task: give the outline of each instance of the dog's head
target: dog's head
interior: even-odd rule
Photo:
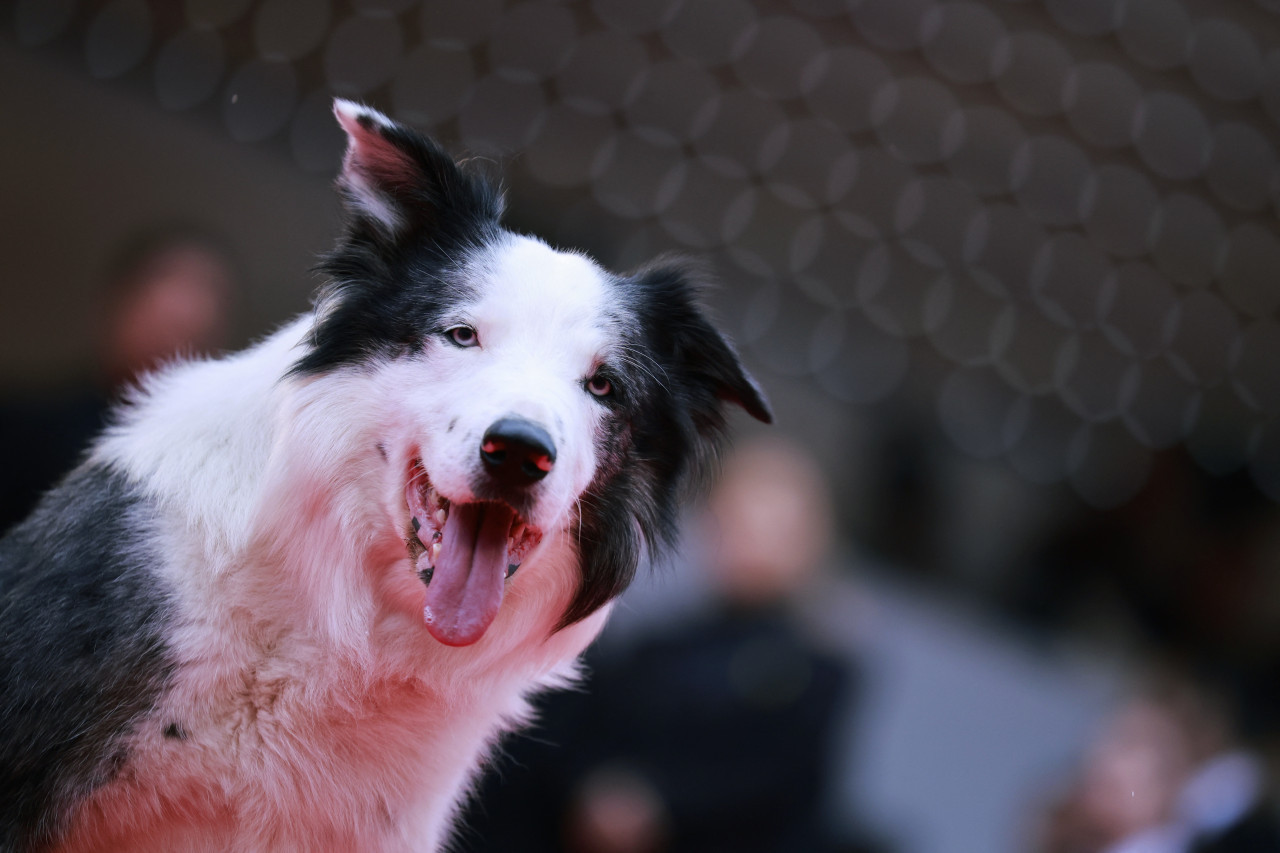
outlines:
[[[712,456],[725,423],[725,403],[737,403],[760,420],[770,420],[767,403],[722,336],[709,323],[696,303],[700,274],[685,262],[660,262],[628,276],[614,275],[579,253],[563,252],[501,227],[502,195],[489,180],[454,161],[434,142],[368,108],[339,100],[335,112],[350,141],[339,181],[348,212],[346,233],[321,267],[330,280],[320,297],[307,351],[294,370],[310,377],[339,370],[377,370],[395,397],[396,416],[378,441],[379,453],[397,471],[392,524],[427,585],[425,615],[430,632],[444,644],[465,645],[480,639],[500,608],[506,579],[527,559],[534,574],[540,545],[550,536],[568,536],[578,550],[582,576],[560,625],[581,620],[626,588],[646,544],[661,547],[673,536],[678,502]]]

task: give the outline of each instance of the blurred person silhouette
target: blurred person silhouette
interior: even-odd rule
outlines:
[[[218,238],[193,226],[169,226],[140,235],[120,251],[105,275],[94,362],[81,378],[65,386],[12,392],[0,401],[0,533],[26,516],[42,493],[76,464],[88,443],[105,425],[109,408],[124,388],[140,376],[176,356],[209,354],[223,347],[227,340],[229,315],[237,277],[230,253]]]
[[[1179,676],[1165,676],[1113,713],[1090,748],[1067,794],[1053,806],[1042,828],[1040,850],[1044,853],[1275,853],[1280,850],[1280,829],[1263,760],[1241,744],[1225,702],[1211,691]]]
[[[818,853],[835,849],[823,817],[832,773],[834,729],[849,708],[855,680],[846,663],[811,640],[796,615],[797,598],[827,560],[832,540],[832,507],[825,482],[812,459],[788,443],[775,439],[749,443],[730,455],[698,526],[715,600],[709,611],[681,626],[643,639],[613,661],[601,660],[582,691],[548,705],[542,726],[509,747],[513,766],[491,778],[476,800],[473,850],[587,853]]]

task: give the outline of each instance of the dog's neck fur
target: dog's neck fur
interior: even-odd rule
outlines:
[[[466,648],[447,648],[431,639],[405,603],[420,601],[422,588],[402,543],[370,540],[368,517],[383,510],[384,495],[360,493],[358,483],[382,481],[375,469],[396,469],[373,435],[332,433],[333,423],[372,423],[377,419],[334,417],[333,408],[371,404],[368,374],[347,389],[342,375],[283,380],[312,319],[305,316],[245,353],[223,361],[182,364],[156,376],[96,450],[93,460],[120,468],[143,487],[165,520],[166,579],[188,615],[174,635],[178,670],[172,690],[134,737],[131,774],[101,789],[83,808],[67,849],[90,849],[105,842],[135,850],[192,849],[191,837],[174,837],[172,815],[181,812],[198,849],[400,850],[429,836],[434,850],[483,755],[500,734],[528,717],[527,693],[574,679],[574,660],[601,628],[608,608],[557,633],[554,629],[578,582],[577,555],[566,530],[548,537],[537,560],[520,571],[538,583],[512,583],[500,615],[481,641]],[[148,801],[154,821],[136,823],[137,809],[118,805]],[[298,779],[295,767],[328,767],[331,775]],[[132,813],[136,822],[122,827],[113,816]],[[226,792],[218,802],[208,800],[210,787]],[[329,425],[322,440],[312,421]],[[374,476],[332,476],[338,470]],[[297,575],[281,584],[279,572]]]

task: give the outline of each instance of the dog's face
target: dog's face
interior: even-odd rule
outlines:
[[[580,254],[562,252],[500,226],[501,197],[490,183],[456,165],[434,143],[370,110],[340,101],[336,113],[350,140],[340,183],[349,213],[347,234],[323,266],[331,281],[320,300],[308,351],[294,369],[303,376],[341,370],[378,370],[396,411],[378,448],[397,472],[388,531],[402,537],[424,583],[426,625],[435,638],[452,646],[476,643],[499,611],[506,581],[526,559],[535,565],[540,545],[550,536],[570,533],[579,551],[582,579],[561,625],[583,618],[626,587],[639,561],[642,541],[658,547],[674,533],[677,502],[689,481],[700,474],[723,428],[725,402],[736,402],[761,419],[770,419],[762,396],[722,337],[709,325],[696,305],[696,274],[680,263],[659,264],[629,276],[614,275]]]

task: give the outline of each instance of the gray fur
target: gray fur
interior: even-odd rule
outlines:
[[[95,788],[110,780],[128,761],[125,739],[158,697],[172,669],[162,635],[169,602],[161,582],[148,567],[156,565],[154,508],[121,474],[104,466],[81,466],[44,498],[31,516],[0,541],[0,805],[0,851],[38,850],[54,839],[76,804]]]

